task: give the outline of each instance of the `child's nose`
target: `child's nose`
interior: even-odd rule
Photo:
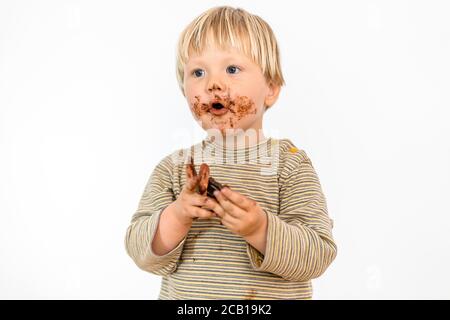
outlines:
[[[224,91],[226,90],[225,86],[226,85],[219,82],[215,81],[208,85],[208,90],[209,92],[220,91]]]

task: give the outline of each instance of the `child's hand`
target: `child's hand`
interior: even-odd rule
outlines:
[[[216,215],[214,212],[201,208],[205,205],[208,198],[206,195],[206,191],[203,191],[203,195],[197,193],[196,189],[204,183],[206,173],[205,169],[202,168],[199,175],[197,175],[192,165],[186,165],[186,182],[180,194],[173,204],[175,211],[176,217],[182,225],[191,225],[194,218],[210,218]],[[203,188],[206,190],[206,187]]]
[[[226,187],[219,191],[215,191],[214,194],[218,201],[218,202],[211,198],[208,198],[206,205],[213,210],[221,218],[222,224],[234,233],[243,237],[249,236],[260,229],[265,224],[267,217],[263,210],[256,201]]]

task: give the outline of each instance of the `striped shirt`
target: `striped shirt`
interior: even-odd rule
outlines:
[[[162,277],[159,299],[312,299],[313,290],[311,280],[322,275],[337,255],[337,248],[332,235],[333,222],[328,215],[326,201],[320,182],[311,161],[304,150],[299,149],[288,139],[267,138],[259,143],[250,147],[227,149],[207,139],[186,149],[180,149],[162,159],[155,167],[145,187],[137,209],[126,232],[125,245],[128,254],[139,268]],[[152,251],[151,242],[156,232],[161,212],[178,197],[186,181],[185,164],[187,155],[193,155],[197,173],[202,162],[209,164],[211,176],[220,183],[229,185],[231,189],[255,200],[268,216],[266,249],[264,255],[254,248],[240,236],[234,234],[221,224],[219,218],[194,220],[186,237],[169,253],[159,257]]]

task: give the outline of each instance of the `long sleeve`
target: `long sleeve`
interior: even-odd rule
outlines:
[[[247,243],[247,252],[254,270],[269,272],[280,276],[287,280],[296,281],[308,281],[322,275],[337,255],[337,247],[332,236],[333,221],[328,217],[326,201],[318,177],[310,160],[304,151],[291,148],[279,176],[280,191],[279,215],[266,211],[268,222],[265,256]]]
[[[175,271],[185,242],[186,238],[181,241],[173,250],[162,256],[158,256],[152,251],[151,244],[156,233],[161,213],[174,199],[171,180],[171,171],[172,163],[169,157],[166,157],[156,166],[147,182],[136,212],[132,217],[131,222],[126,232],[125,243],[126,251],[136,264],[140,268],[148,272],[158,275],[165,276]]]

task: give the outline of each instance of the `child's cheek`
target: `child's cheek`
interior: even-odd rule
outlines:
[[[205,103],[201,103],[200,98],[199,96],[195,96],[195,101],[192,103],[191,108],[194,114],[198,120],[202,116],[208,113],[209,106]]]
[[[235,127],[235,122],[240,120],[245,117],[251,114],[256,114],[257,110],[255,103],[249,98],[246,96],[237,96],[234,100],[230,100],[229,103],[229,108],[232,113],[232,115],[229,120],[230,122],[230,127],[233,128]]]
[[[239,120],[248,115],[252,114],[256,114],[257,111],[255,103],[249,98],[246,96],[237,96],[235,100],[234,101],[230,101],[230,108],[232,108],[234,116]]]

